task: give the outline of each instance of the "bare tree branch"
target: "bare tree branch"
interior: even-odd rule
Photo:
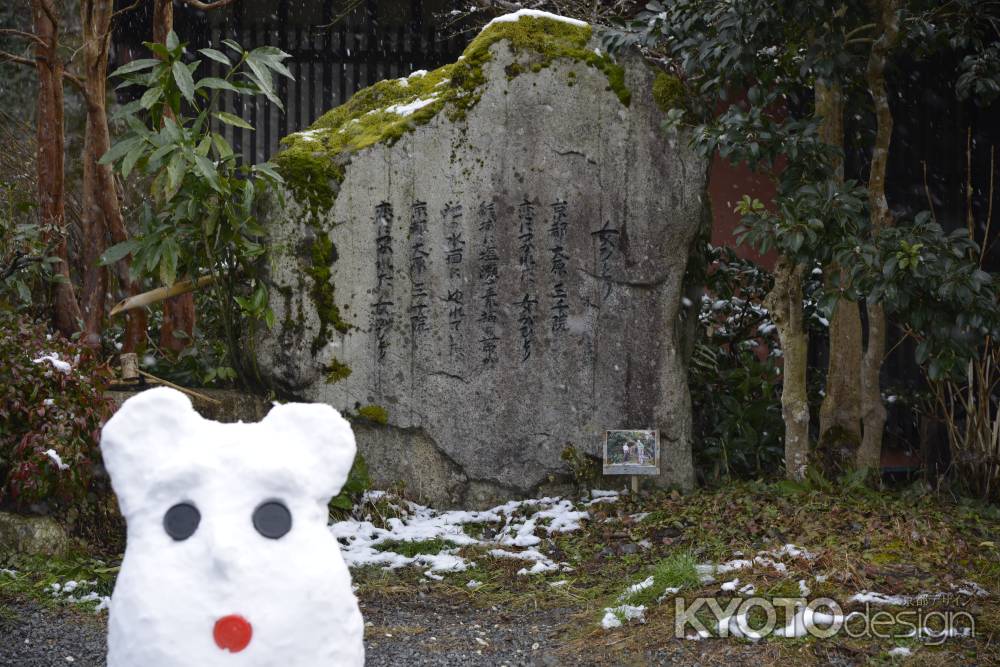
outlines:
[[[48,46],[42,38],[35,34],[15,29],[4,28],[0,30],[0,34],[3,34],[21,37],[31,40],[43,47],[47,47]]]
[[[849,41],[858,34],[864,32],[875,29],[877,27],[878,27],[876,23],[869,23],[857,27],[850,31],[845,35],[845,41]]]
[[[15,55],[5,51],[0,51],[0,60],[16,63],[32,67],[36,67],[36,60]]]
[[[114,12],[111,17],[112,21],[120,15],[127,13],[137,8],[141,4],[142,0],[135,0],[133,3]]]
[[[73,84],[78,90],[82,94],[86,97],[86,92],[84,83],[79,77],[74,74],[70,73],[69,71],[63,70],[62,74],[65,79]]]
[[[476,4],[482,9],[494,9],[498,8],[507,11],[516,11],[524,7],[521,2],[512,2],[505,0],[476,0]]]
[[[200,0],[180,0],[185,4],[199,10],[206,11],[223,7],[233,3],[236,0],[216,0],[213,2],[203,2]]]

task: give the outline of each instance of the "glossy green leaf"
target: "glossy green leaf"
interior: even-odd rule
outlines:
[[[193,78],[189,69],[182,61],[175,61],[171,68],[172,75],[175,82],[182,95],[190,102],[194,103],[194,94],[195,90]]]
[[[198,52],[215,61],[223,64],[228,67],[232,67],[232,62],[229,57],[220,51],[210,48],[202,48]]]
[[[227,112],[220,112],[222,111],[211,114],[217,119],[229,125],[247,129],[254,130],[253,126],[238,116]]]
[[[120,77],[132,73],[149,69],[161,63],[159,59],[136,59],[118,68],[109,75],[109,77]]]
[[[102,266],[114,264],[137,250],[141,244],[137,239],[131,239],[112,246],[105,250],[100,257],[99,262]]]

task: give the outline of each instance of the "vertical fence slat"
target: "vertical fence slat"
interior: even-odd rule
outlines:
[[[289,115],[295,111],[289,107],[288,82],[285,77],[281,77],[279,85],[278,95],[285,107],[284,112],[279,114],[279,136],[284,137],[289,133],[288,122]],[[288,1],[281,1],[279,7],[278,18],[278,24],[279,48],[288,53],[290,49],[288,40],[289,28],[288,22],[289,20]],[[299,75],[293,68],[291,68],[294,75]],[[298,59],[293,55],[293,61]]]
[[[234,11],[232,36],[246,49],[249,45],[242,42],[242,29],[245,12],[246,3],[238,3]],[[238,154],[243,156],[243,160],[252,162],[255,156],[249,155],[244,155],[242,136],[240,129],[231,126],[232,132],[232,144],[234,151]],[[244,103],[242,96],[234,94],[232,100],[232,113],[240,117],[244,117]]]
[[[321,56],[316,60],[321,60],[321,66],[323,78],[322,93],[322,106],[321,113],[333,107],[333,62],[332,58],[333,52],[333,27],[331,23],[333,19],[332,0],[324,0],[322,16],[323,32]]]
[[[338,79],[337,104],[343,104],[347,98],[346,92],[347,80],[346,70],[347,44],[347,18],[342,18],[340,22],[339,32],[338,69]]]
[[[261,162],[267,160],[266,150],[261,150],[259,143],[258,136],[261,132],[260,121],[264,117],[264,113],[258,114],[258,110],[262,105],[261,101],[255,97],[250,104],[250,125],[256,128],[252,131],[248,131],[249,154],[253,157],[254,162]],[[248,28],[249,36],[249,44],[254,48],[259,42],[259,35],[257,22],[253,21]],[[265,153],[264,157],[261,153]]]

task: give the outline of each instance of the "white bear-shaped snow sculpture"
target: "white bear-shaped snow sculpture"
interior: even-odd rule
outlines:
[[[101,450],[128,529],[127,547],[110,606],[107,666],[111,667],[352,667],[364,664],[363,621],[337,541],[327,527],[328,503],[345,482],[355,455],[355,438],[349,425],[331,406],[320,404],[276,405],[260,423],[221,424],[198,416],[185,394],[159,387],[130,398],[103,428]]]

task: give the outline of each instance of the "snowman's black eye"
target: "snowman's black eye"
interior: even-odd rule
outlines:
[[[253,514],[253,524],[256,530],[263,536],[270,539],[279,539],[290,531],[292,526],[292,518],[289,510],[281,501],[273,500],[264,502],[256,508]]]
[[[193,504],[185,502],[174,505],[165,513],[163,521],[165,532],[176,541],[183,541],[190,537],[196,530],[200,522],[200,512]]]

